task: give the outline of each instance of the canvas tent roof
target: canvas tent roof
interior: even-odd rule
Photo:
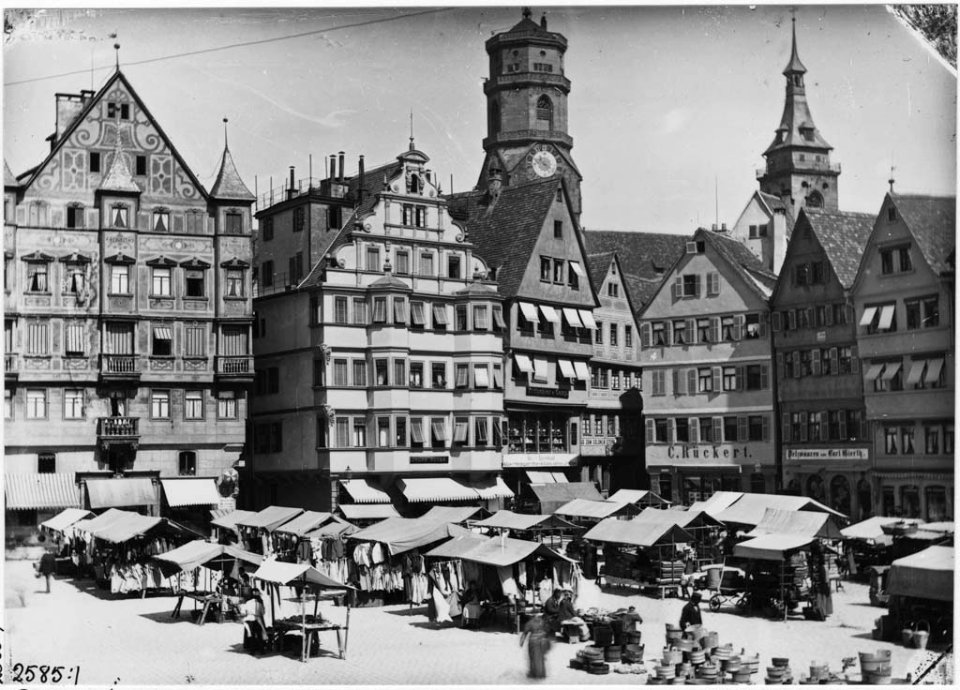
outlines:
[[[305,511],[298,516],[274,529],[275,532],[300,536],[310,531],[314,530],[333,519],[337,519],[331,513],[327,512]]]
[[[504,537],[478,538],[473,535],[452,539],[453,544],[445,544],[428,552],[425,556],[444,556],[499,567],[509,566],[527,559],[532,556],[541,556],[554,560],[570,560],[541,543]]]
[[[204,540],[195,540],[170,551],[155,556],[154,558],[178,565],[181,570],[190,571],[211,561],[225,556],[230,559],[237,559],[255,565],[260,565],[263,560],[262,556],[249,552],[232,545],[215,544]]]
[[[683,528],[675,524],[644,522],[637,520],[618,520],[614,518],[609,518],[600,522],[583,535],[584,539],[604,542],[646,547],[668,543],[684,543],[693,541],[693,536]]]
[[[931,546],[924,550],[893,562],[887,578],[887,591],[892,595],[904,596],[953,602],[954,548],[951,546]]]
[[[239,520],[236,524],[241,527],[256,528],[260,528],[270,531],[291,520],[304,512],[302,508],[298,508],[279,506],[270,506],[250,516]]]
[[[455,524],[464,522],[474,517],[484,509],[477,507],[434,506],[421,517]]]
[[[844,538],[853,539],[861,539],[887,542],[891,541],[888,536],[883,531],[882,526],[885,525],[903,521],[903,518],[893,517],[875,516],[841,529],[841,533]],[[923,519],[912,519],[907,522],[923,523]]]
[[[804,548],[812,543],[815,538],[789,534],[765,534],[735,545],[734,550],[734,556],[749,559],[783,561],[788,552]]]
[[[706,512],[715,517],[719,513],[729,507],[743,496],[743,492],[733,491],[718,491],[707,499],[703,501],[694,502],[688,509],[692,511],[699,510]]]
[[[554,514],[563,516],[592,519],[602,519],[621,512],[637,512],[631,504],[611,501],[580,499],[572,500],[555,510]]]
[[[356,589],[351,586],[340,582],[322,573],[308,564],[302,563],[289,563],[277,561],[264,561],[252,576],[253,578],[279,585],[290,585],[304,583],[324,588]]]
[[[651,491],[645,490],[624,489],[620,489],[608,498],[608,500],[647,506],[656,505],[667,505],[671,502]]]
[[[61,532],[81,520],[93,514],[89,511],[84,509],[74,508],[67,508],[55,516],[44,522],[39,526],[55,531]]]
[[[824,512],[782,510],[767,508],[763,518],[757,526],[747,534],[748,538],[769,534],[788,534],[829,539],[841,539],[842,535],[833,515]]]
[[[138,536],[143,535],[162,524],[165,519],[158,517],[145,516],[135,513],[129,513],[92,532],[92,535],[96,538],[113,543],[123,543]]]
[[[438,558],[460,558],[478,545],[487,541],[489,537],[483,535],[473,534],[467,534],[452,538],[423,555]]]
[[[556,515],[531,515],[515,513],[508,510],[501,510],[486,519],[475,522],[475,526],[518,530],[522,531],[558,528],[576,528],[573,524]]]
[[[126,516],[135,515],[132,511],[126,511],[114,508],[111,508],[101,514],[88,520],[83,520],[75,524],[77,529],[87,533],[91,533],[108,525],[121,520]]]
[[[691,529],[705,527],[723,527],[722,523],[704,511],[682,510],[662,510],[651,508],[646,508],[633,520],[648,523],[676,524],[685,529]]]
[[[337,519],[302,535],[304,538],[311,539],[316,537],[331,536],[348,536],[360,530],[360,528],[345,520],[341,519]]]
[[[225,529],[235,529],[239,521],[244,520],[256,514],[256,511],[238,510],[234,510],[211,520],[211,525]]]
[[[467,532],[469,531],[446,522],[427,518],[407,518],[397,517],[388,519],[354,533],[350,538],[358,540],[379,542],[385,544],[393,555],[401,553]]]
[[[718,513],[711,513],[718,519],[725,523],[733,523],[747,525],[754,527],[762,521],[765,514],[766,509],[771,508],[780,510],[795,511],[805,510],[826,512],[842,518],[847,517],[811,498],[799,496],[743,493],[732,505]]]
[[[570,482],[568,483],[560,483],[537,485],[531,484],[530,489],[536,497],[540,504],[541,513],[554,513],[560,507],[574,499],[580,498],[588,500],[600,501],[604,499],[592,482]]]

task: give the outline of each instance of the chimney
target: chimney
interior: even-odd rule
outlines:
[[[711,229],[714,233],[715,232],[718,230],[718,227],[716,223],[715,223],[711,225]]]
[[[55,132],[51,139],[51,150],[82,111],[87,101],[89,91],[85,91],[79,95],[73,94],[57,93],[55,97],[56,99],[56,121]]]
[[[295,196],[296,192],[295,181],[295,166],[289,166],[289,186],[287,190],[287,199],[291,199]]]
[[[547,30],[547,20],[545,14],[545,13],[541,15],[540,26],[543,30]]]
[[[358,204],[362,203],[364,190],[365,174],[364,155],[359,155],[358,170],[359,181],[358,182]]]
[[[336,155],[331,153],[330,158],[330,173],[329,177],[331,181],[336,180]]]
[[[727,225],[726,223],[722,223],[721,226],[721,232],[726,232],[727,230]]]
[[[344,178],[345,156],[344,152],[340,150],[339,155],[339,175],[338,180],[342,182]]]

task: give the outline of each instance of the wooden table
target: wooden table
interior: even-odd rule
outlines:
[[[171,615],[175,618],[179,618],[182,605],[185,598],[189,598],[195,601],[204,604],[197,624],[202,626],[205,621],[208,614],[213,607],[215,615],[218,622],[222,622],[221,608],[222,600],[221,596],[213,593],[197,592],[180,592],[178,596],[178,600]]]
[[[297,631],[302,635],[301,656],[301,661],[306,662],[310,657],[312,636],[317,635],[317,641],[319,647],[319,632],[336,631],[338,647],[338,655],[340,659],[345,659],[345,651],[341,631],[344,627],[328,621],[303,623],[299,621],[279,620],[274,623],[274,630],[281,634],[288,632]]]

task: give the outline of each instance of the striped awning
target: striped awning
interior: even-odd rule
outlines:
[[[169,506],[174,507],[205,505],[218,505],[221,498],[213,478],[200,478],[198,479],[162,479],[161,484]]]
[[[502,478],[498,476],[493,480],[489,480],[485,482],[471,482],[471,485],[475,490],[481,499],[486,500],[501,498],[512,498],[514,493],[504,482]]]
[[[349,480],[340,480],[340,484],[347,492],[351,497],[355,503],[377,503],[390,504],[391,500],[388,494],[383,490],[370,484],[368,480],[364,479],[353,479]]]
[[[74,473],[32,473],[16,474],[5,474],[5,507],[9,510],[77,508],[81,507],[80,495],[76,485]]]
[[[396,517],[400,517],[394,506],[389,504],[340,504],[338,508],[347,520],[378,520]]]
[[[139,477],[137,478],[126,478],[95,480],[88,480],[86,484],[91,509],[114,507],[153,505],[157,504],[157,495],[151,478]]]
[[[586,328],[592,329],[596,330],[597,326],[596,322],[593,317],[592,312],[585,310],[578,310],[578,312],[582,322]]]
[[[172,330],[167,327],[154,327],[154,337],[159,340],[172,340]]]
[[[478,492],[474,489],[464,485],[449,477],[437,477],[435,478],[402,478],[398,480],[398,487],[408,501],[412,503],[419,503],[444,500],[457,501],[477,500]]]

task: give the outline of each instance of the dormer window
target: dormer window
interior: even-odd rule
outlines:
[[[422,178],[417,173],[411,173],[407,175],[407,193],[414,194],[422,194],[423,185]]]

